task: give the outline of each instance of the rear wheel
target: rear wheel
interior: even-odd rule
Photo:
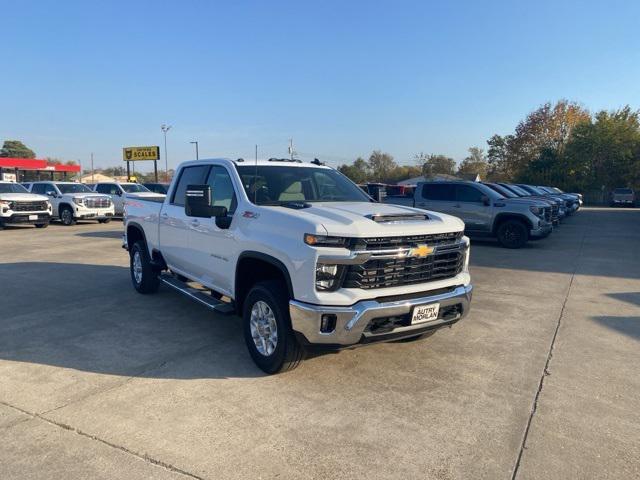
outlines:
[[[75,218],[74,220],[73,212],[72,208],[68,206],[65,206],[61,208],[60,215],[60,219],[63,224],[63,225],[68,226],[74,225],[76,222]]]
[[[292,369],[298,366],[304,356],[304,350],[295,337],[291,328],[288,305],[289,300],[286,287],[282,282],[271,280],[257,283],[250,291],[243,303],[243,328],[246,345],[253,360],[260,369],[269,374],[273,374]]]
[[[158,290],[159,284],[158,272],[152,267],[146,245],[143,241],[137,241],[130,250],[130,270],[132,282],[134,287],[139,293],[146,294],[154,293]]]
[[[523,247],[528,242],[528,228],[524,223],[518,220],[506,220],[497,228],[497,236],[498,240],[503,247],[515,249]]]

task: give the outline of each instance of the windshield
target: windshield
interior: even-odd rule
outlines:
[[[142,185],[140,184],[121,184],[122,189],[127,193],[148,192],[150,192],[150,190]]]
[[[561,194],[566,193],[560,189],[556,187],[551,187],[551,191],[552,190],[556,193],[557,193]]]
[[[29,193],[22,185],[14,183],[0,183],[0,193]]]
[[[56,183],[55,185],[62,194],[75,193],[91,193],[92,191],[87,187],[83,184],[75,183]]]
[[[506,188],[496,184],[489,184],[488,182],[487,186],[505,197],[510,198],[519,198],[518,195],[517,195]]]
[[[236,166],[240,175],[245,192],[251,201],[259,205],[280,205],[295,202],[370,202],[371,200],[361,189],[342,174],[332,169],[308,167],[272,166],[247,166]]]
[[[522,197],[523,196],[529,196],[532,194],[527,191],[515,185],[509,185],[506,187],[518,195]]]

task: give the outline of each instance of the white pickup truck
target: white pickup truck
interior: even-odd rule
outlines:
[[[38,228],[47,228],[52,214],[52,207],[46,196],[38,195],[30,193],[21,185],[13,182],[0,181],[0,229],[9,224],[30,224],[34,225]]]
[[[241,314],[246,345],[256,365],[269,374],[295,367],[310,347],[336,349],[379,341],[412,339],[428,335],[465,317],[470,307],[472,288],[468,271],[469,245],[462,221],[452,216],[406,207],[377,203],[338,171],[322,165],[280,160],[250,162],[217,159],[186,162],[180,166],[165,199],[126,198],[123,245],[129,252],[131,279],[138,293],[155,293],[162,282],[218,312]]]

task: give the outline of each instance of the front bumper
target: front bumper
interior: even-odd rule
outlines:
[[[0,217],[0,222],[7,224],[29,224],[33,225],[36,224],[49,223],[51,216],[48,212],[46,213],[39,212],[37,213],[24,213],[14,213],[7,217]]]
[[[94,219],[98,220],[102,219],[111,218],[114,216],[114,208],[95,209],[91,209],[83,208],[81,209],[77,208],[75,214],[76,218],[83,219]]]
[[[550,224],[541,224],[538,228],[530,230],[529,235],[532,240],[541,239],[548,237],[553,231],[553,226]]]
[[[330,347],[338,347],[410,337],[455,323],[466,315],[470,308],[473,286],[459,286],[436,293],[424,292],[424,296],[418,296],[401,300],[379,301],[375,299],[360,301],[351,306],[341,307],[315,305],[292,300],[289,304],[290,315],[293,330],[302,336],[305,343]],[[440,311],[438,319],[420,324],[410,325],[410,317],[414,306],[439,303]],[[387,318],[408,317],[404,325],[399,324],[395,328],[379,333],[368,332],[367,327],[372,320]],[[335,330],[325,333],[320,331],[322,315],[335,315]]]

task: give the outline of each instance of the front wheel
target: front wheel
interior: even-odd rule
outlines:
[[[137,241],[130,250],[130,270],[132,282],[134,287],[139,293],[146,294],[154,293],[158,290],[159,284],[158,272],[152,267],[146,245],[143,241]]]
[[[507,220],[498,226],[497,235],[498,240],[503,247],[514,249],[523,247],[528,242],[528,231],[527,227],[523,222],[516,220]]]
[[[39,224],[35,224],[35,227],[38,228],[42,229],[43,228],[47,228],[49,224],[47,223],[41,223]]]
[[[99,219],[98,222],[102,224],[106,224],[111,222],[111,218],[106,218],[104,219]]]
[[[250,291],[243,304],[243,326],[245,342],[252,358],[258,367],[266,373],[271,374],[293,369],[298,366],[304,357],[304,350],[295,337],[291,328],[288,306],[289,300],[286,287],[281,281],[266,281],[257,283]]]
[[[68,226],[74,225],[76,222],[73,215],[73,210],[69,207],[63,207],[61,210],[60,215],[60,219],[63,225]]]

